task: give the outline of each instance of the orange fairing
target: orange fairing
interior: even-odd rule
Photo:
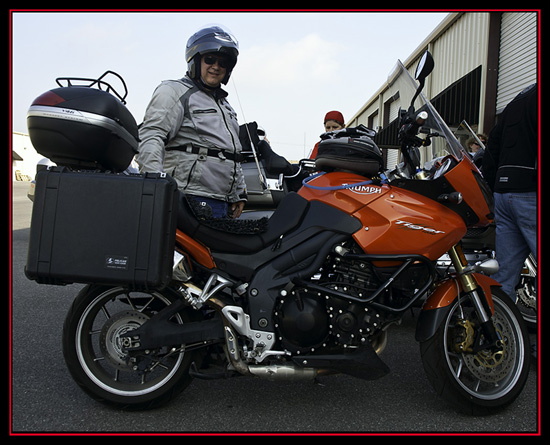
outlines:
[[[361,220],[363,226],[362,230],[354,234],[354,238],[366,253],[377,254],[399,254],[412,252],[425,256],[431,260],[435,260],[457,243],[466,234],[466,226],[460,216],[439,203],[412,192],[397,188],[391,188],[389,192],[367,206],[352,214]]]
[[[428,298],[423,307],[423,310],[427,310],[438,309],[449,305],[458,297],[458,292],[462,292],[462,285],[458,279],[450,279],[440,282],[432,294]],[[485,275],[474,273],[473,276],[477,282],[482,288],[492,312],[494,313],[494,308],[491,291],[491,286],[501,286],[497,281]]]
[[[423,255],[431,260],[435,260],[457,243],[466,234],[466,227],[462,218],[450,209],[433,200],[414,192],[385,184],[377,185],[373,184],[361,185],[335,191],[330,189],[343,184],[351,185],[366,182],[364,177],[350,173],[336,172],[320,176],[308,183],[317,187],[329,188],[328,191],[303,187],[298,194],[309,200],[318,200],[336,207],[357,218],[362,222],[363,228],[354,234],[354,238],[366,254],[396,254],[413,253]]]
[[[464,200],[477,215],[480,220],[473,226],[478,227],[484,227],[491,223],[493,217],[492,212],[488,205],[482,190],[483,185],[476,180],[476,175],[481,181],[481,176],[477,168],[472,162],[468,156],[464,156],[461,162],[455,167],[445,174],[445,177],[454,189],[461,192]],[[488,195],[491,192],[487,190]]]
[[[187,252],[199,263],[205,267],[211,269],[216,267],[214,261],[208,248],[203,245],[190,237],[186,234],[180,230],[176,230],[176,244]]]
[[[367,180],[365,177],[349,172],[334,172],[322,175],[307,182],[316,188],[302,187],[298,193],[307,200],[317,200],[333,206],[349,214],[353,214],[354,212],[380,197],[388,191],[390,187],[385,185],[364,184]],[[353,186],[349,189],[333,189],[343,185]],[[318,188],[329,188],[326,190],[322,190]],[[352,184],[363,184],[355,186]]]

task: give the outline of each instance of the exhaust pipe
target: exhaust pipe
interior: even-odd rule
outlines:
[[[286,365],[249,365],[248,370],[252,375],[272,381],[283,380],[289,381],[312,380],[320,373],[316,368],[302,368]]]
[[[265,379],[272,381],[283,380],[289,381],[312,380],[316,378],[322,371],[315,368],[306,368],[290,365],[249,365],[240,357],[237,339],[234,329],[238,330],[241,334],[246,335],[248,326],[246,324],[244,313],[241,308],[235,308],[227,305],[220,299],[214,296],[210,296],[205,303],[221,313],[224,320],[225,342],[224,349],[232,367],[238,372],[243,375],[250,375]]]

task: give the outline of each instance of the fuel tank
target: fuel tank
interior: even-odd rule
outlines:
[[[466,225],[461,216],[441,204],[418,193],[385,184],[369,183],[365,177],[353,173],[341,172],[334,172],[319,175],[298,191],[301,196],[310,201],[317,200],[335,207],[359,219],[363,227],[352,236],[366,254],[420,254],[434,261],[457,243],[466,234]]]

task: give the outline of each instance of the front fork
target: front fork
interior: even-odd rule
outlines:
[[[502,350],[503,346],[503,342],[496,330],[492,318],[492,309],[489,304],[490,294],[486,297],[486,291],[478,283],[472,273],[480,268],[469,266],[460,244],[450,248],[449,255],[461,284],[465,294],[469,296],[481,322],[481,326],[485,339],[482,346],[478,341],[477,347],[474,347],[474,353],[478,349],[485,349]],[[482,267],[479,263],[477,266]]]

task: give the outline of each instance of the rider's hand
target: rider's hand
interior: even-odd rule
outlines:
[[[245,201],[238,201],[240,202],[232,203],[230,206],[231,210],[230,217],[233,218],[238,218],[241,216],[245,203]]]

